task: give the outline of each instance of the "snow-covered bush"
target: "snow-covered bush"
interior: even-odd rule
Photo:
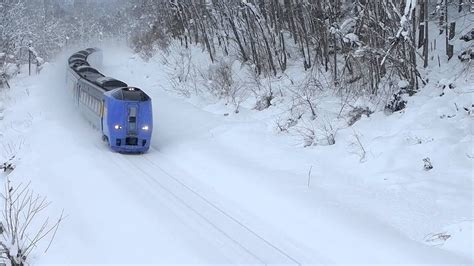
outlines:
[[[45,248],[45,252],[48,250],[59,226],[63,218],[63,214],[52,223],[49,218],[45,216],[44,211],[50,203],[46,198],[37,194],[27,185],[19,185],[15,186],[7,179],[2,196],[3,201],[2,217],[0,225],[0,250],[1,258],[5,259],[13,266],[22,266],[27,264],[30,255],[32,251],[41,245]]]
[[[368,117],[374,112],[367,107],[354,107],[348,114],[349,118],[348,125],[351,126],[361,119],[362,116],[364,115]]]
[[[394,94],[393,94],[391,99],[385,107],[385,111],[388,113],[396,112],[401,110],[405,109],[407,102],[407,101],[403,99],[403,97],[404,93],[400,91]]]
[[[317,99],[320,94],[325,90],[318,76],[311,71],[310,71],[303,80],[303,81],[296,85],[294,89],[291,89],[295,104],[302,106],[310,116],[312,120],[316,119],[317,115]]]
[[[6,172],[10,172],[14,170],[18,161],[20,157],[20,153],[24,145],[24,142],[21,138],[19,141],[15,142],[5,143],[1,146],[0,161],[0,171]],[[0,107],[0,114],[2,113],[1,106]]]
[[[306,124],[308,125],[294,127],[294,131],[301,139],[303,146],[304,147],[308,147],[316,144],[316,129],[314,128],[312,123]]]
[[[191,51],[186,49],[182,49],[178,46],[173,48],[174,52],[169,54],[163,53],[162,58],[170,69],[171,75],[171,83],[173,91],[183,96],[188,97],[192,94],[198,94],[201,92],[200,83],[201,73],[198,69],[194,62]]]
[[[255,105],[255,110],[261,111],[270,107],[271,105],[271,103],[274,98],[273,92],[270,89],[269,94],[266,94],[259,97]]]
[[[227,61],[223,60],[215,65],[211,65],[209,69],[207,78],[208,82],[207,83],[209,91],[213,94],[220,98],[228,98],[232,93],[233,87],[234,89],[235,84],[233,76],[231,63]]]
[[[464,42],[468,42],[474,40],[474,27],[471,31],[461,36],[460,39],[466,41]]]
[[[217,63],[210,66],[207,73],[203,75],[204,79],[204,86],[209,93],[213,95],[219,99],[224,99],[228,103],[232,103],[235,107],[235,112],[238,113],[241,102],[245,100],[248,96],[248,89],[243,82],[242,82],[237,78],[234,77],[233,64],[232,60],[222,60]]]
[[[143,59],[148,60],[153,57],[156,53],[158,51],[168,52],[170,45],[170,39],[168,35],[163,31],[163,28],[153,25],[149,28],[145,28],[144,30],[136,32],[132,35],[130,44],[133,50],[143,58]]]
[[[462,62],[471,61],[469,60],[474,60],[474,50],[470,48],[465,50],[458,55],[458,59]]]
[[[433,167],[433,166],[429,157],[427,157],[423,159],[424,165],[424,170],[428,171],[434,168]]]
[[[16,157],[14,156],[13,156],[4,161],[5,162],[0,163],[0,170],[4,172],[10,172],[14,170],[16,166],[15,161]]]
[[[300,138],[302,142],[304,147],[313,146],[323,146],[334,145],[336,142],[336,137],[338,129],[333,123],[333,122],[325,118],[321,118],[314,120],[300,119],[297,124],[290,128],[289,132],[294,134]]]
[[[252,66],[246,68],[248,70],[246,74],[249,81],[245,84],[255,97],[256,101],[254,109],[260,111],[268,108],[272,105],[272,101],[275,97],[272,84],[272,79],[269,77],[262,78],[256,71]]]
[[[396,112],[405,109],[407,102],[405,99],[406,96],[412,96],[415,92],[415,91],[411,86],[408,81],[404,80],[402,80],[398,82],[398,91],[392,95],[389,101],[388,102],[385,106],[385,110],[387,113]]]
[[[304,114],[304,110],[300,106],[295,104],[294,99],[293,101],[290,108],[283,116],[279,118],[276,124],[277,128],[279,132],[289,132],[290,129],[298,124],[298,123],[302,118]]]

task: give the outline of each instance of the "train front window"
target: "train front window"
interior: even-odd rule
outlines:
[[[137,108],[135,107],[130,107],[129,110],[128,123],[129,121],[129,128],[131,131],[135,131],[136,129],[136,122]]]

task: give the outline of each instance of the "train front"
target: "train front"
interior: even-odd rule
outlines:
[[[152,107],[151,98],[140,89],[131,87],[115,89],[105,93],[104,102],[103,129],[104,136],[106,137],[111,148],[117,152],[130,153],[143,153],[149,150],[153,126]]]

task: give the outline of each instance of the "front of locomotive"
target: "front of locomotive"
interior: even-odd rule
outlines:
[[[110,147],[115,151],[123,153],[143,153],[149,150],[153,126],[152,107],[151,98],[140,89],[132,87],[114,89],[105,93],[104,102],[103,131],[108,140]]]

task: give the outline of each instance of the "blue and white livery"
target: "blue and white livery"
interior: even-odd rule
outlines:
[[[102,58],[102,52],[98,49],[91,48],[77,52],[68,59],[67,86],[73,96],[74,102],[79,109],[81,113],[89,122],[93,127],[101,131],[103,140],[107,142],[111,149],[118,152],[129,153],[143,153],[149,150],[151,137],[153,128],[152,105],[150,97],[144,92],[138,88],[128,86],[127,84],[114,78],[106,77],[93,67],[90,64],[96,65],[101,64]]]

